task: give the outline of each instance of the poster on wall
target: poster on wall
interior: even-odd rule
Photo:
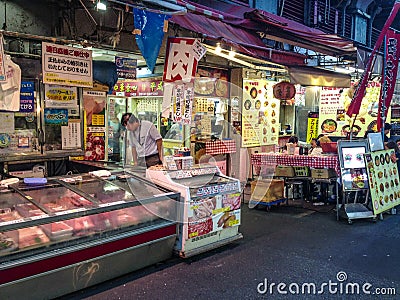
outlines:
[[[45,107],[50,108],[58,108],[56,107],[65,108],[76,108],[78,105],[78,91],[77,87],[62,86],[56,85],[52,85],[44,84],[45,98]]]
[[[137,70],[137,60],[135,59],[128,58],[124,57],[120,57],[116,56],[115,59],[115,63],[117,68],[117,72],[118,78],[131,79],[136,79]]]
[[[350,88],[344,89],[329,87],[321,87],[321,93],[319,111],[319,122],[318,133],[333,136],[345,136],[349,133],[353,119],[347,116],[346,112],[350,104],[355,89],[354,85]],[[371,82],[366,89],[366,94],[363,99],[359,113],[356,118],[353,129],[353,136],[358,137],[363,137],[366,130],[377,130],[377,125],[378,107],[380,91],[380,83],[376,82]],[[390,122],[390,114],[389,112],[387,121]]]
[[[279,118],[280,102],[279,100],[273,97],[273,87],[276,82],[264,80],[244,80],[244,89],[242,105],[242,147],[253,147],[263,145],[270,145],[278,143],[278,135],[280,128]]]
[[[105,150],[105,146],[107,141],[106,134],[105,112],[106,100],[106,93],[97,91],[83,91],[83,101],[85,121],[84,123],[85,125],[84,130],[85,128],[85,160],[93,160],[95,161],[107,159],[107,155]]]
[[[92,53],[92,51],[87,49],[70,47],[68,46],[44,42],[42,42],[42,61],[43,83],[82,87],[93,87]]]
[[[21,82],[20,97],[20,108],[19,112],[28,113],[34,112],[34,107],[35,109],[34,102],[34,98],[35,100],[34,93],[34,82],[23,81]]]
[[[46,125],[53,125],[64,126],[68,124],[68,110],[66,109],[46,108],[44,110],[44,120]]]
[[[390,209],[400,204],[400,189],[398,169],[395,159],[394,149],[382,150],[366,154],[365,156],[369,181],[374,214],[378,214]]]
[[[76,149],[81,148],[81,131],[80,120],[69,120],[69,121],[67,126],[63,126],[61,127],[61,131],[62,149]]]
[[[317,112],[310,112],[308,113],[307,126],[307,135],[306,142],[309,143],[310,143],[312,138],[317,138],[318,134],[318,123],[319,113]]]

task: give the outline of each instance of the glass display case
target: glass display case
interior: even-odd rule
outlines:
[[[176,211],[180,199],[179,194],[163,188],[158,187],[144,179],[133,175],[125,175],[122,170],[106,178],[94,177],[88,174],[47,179],[46,184],[28,185],[22,181],[0,190],[0,298],[52,298],[90,286],[166,259],[172,255],[177,233]]]

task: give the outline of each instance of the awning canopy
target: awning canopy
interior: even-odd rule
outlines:
[[[327,34],[322,31],[265,11],[248,7],[213,1],[210,1],[210,6],[218,4],[218,8],[208,7],[188,1],[184,1],[195,8],[199,8],[203,10],[208,10],[214,14],[222,15],[222,22],[258,33],[261,37],[298,46],[324,54],[335,56],[354,55],[356,50],[352,41],[343,38],[336,35]],[[194,13],[200,13],[195,10]],[[190,8],[190,6],[185,7]]]
[[[204,15],[190,13],[183,15],[176,15],[171,18],[170,21],[188,30],[202,34],[207,39],[218,41],[222,41],[234,47],[238,51],[251,56],[280,64],[305,65],[306,56],[304,55],[287,51],[276,50],[271,48],[267,48],[259,36],[254,32],[225,23],[219,20],[209,18]]]
[[[334,87],[338,87],[349,88],[351,85],[351,76],[347,74],[343,74],[319,68],[307,66],[291,66],[287,68],[289,72],[290,81],[295,84],[299,84],[305,86],[317,86]]]

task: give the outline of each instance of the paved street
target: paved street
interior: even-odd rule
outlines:
[[[370,219],[356,220],[349,226],[345,220],[336,221],[334,209],[323,213],[300,208],[283,206],[275,207],[270,211],[249,208],[243,203],[241,232],[245,238],[232,244],[186,260],[174,258],[167,261],[68,296],[63,299],[252,299],[259,298],[282,299],[399,299],[398,295],[382,296],[372,295],[377,292],[394,293],[389,288],[395,288],[400,295],[400,215],[384,215],[384,219],[373,223]],[[307,290],[314,283],[317,291],[323,291],[320,295],[312,296]],[[360,290],[358,295],[348,295],[357,285]],[[286,287],[281,284],[281,290],[289,294],[280,294],[277,287],[278,283],[285,283]],[[298,286],[300,294],[292,295],[290,291],[295,292]],[[302,286],[306,288],[305,293],[301,294]],[[370,294],[363,293],[362,287]]]

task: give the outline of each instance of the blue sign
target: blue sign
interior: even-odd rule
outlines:
[[[118,78],[131,79],[136,79],[136,75],[137,61],[136,59],[127,58],[119,57],[115,57],[115,63],[116,65]]]
[[[34,112],[34,82],[29,82],[23,81],[22,83],[21,81],[20,96],[20,107],[19,111],[22,112]]]
[[[44,110],[44,114],[45,124],[48,125],[48,124],[55,125],[68,125],[68,109],[45,108]]]

